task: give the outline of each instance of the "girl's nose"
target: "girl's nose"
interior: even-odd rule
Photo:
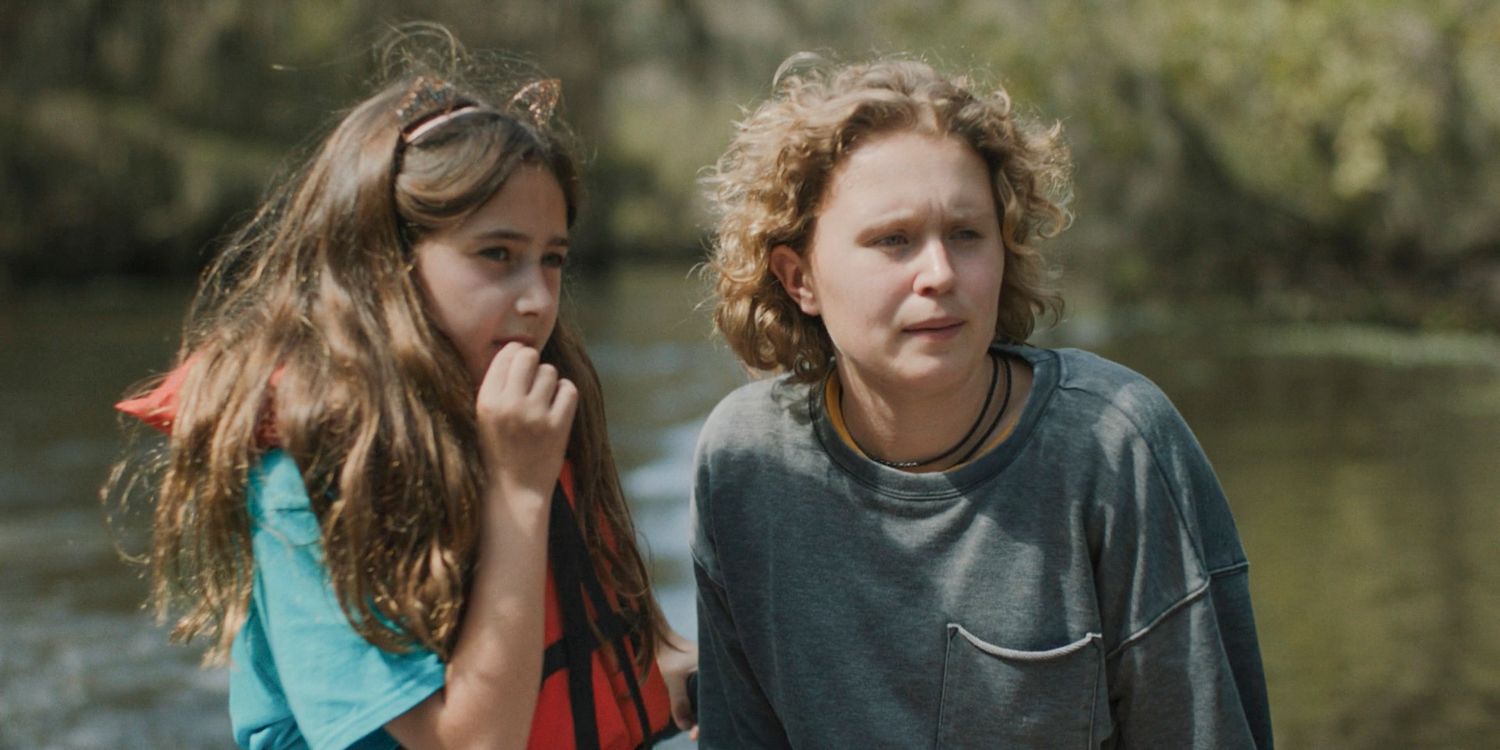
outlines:
[[[926,242],[916,260],[918,265],[914,283],[915,290],[918,294],[925,295],[941,294],[951,290],[956,279],[956,274],[949,251],[941,237],[933,237]]]
[[[518,286],[515,305],[517,312],[523,315],[536,315],[545,313],[557,304],[557,295],[548,281],[545,270],[538,264],[530,264],[514,279]]]

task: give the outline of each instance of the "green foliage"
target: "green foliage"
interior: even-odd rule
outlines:
[[[1075,154],[1078,223],[1061,243],[1122,297],[1232,293],[1255,305],[1300,300],[1281,311],[1472,327],[1500,323],[1500,176],[1500,6],[1484,0],[1268,0],[1264,2],[1133,0],[876,0],[856,6],[831,0],[737,3],[730,0],[519,0],[499,5],[471,0],[340,0],[324,3],[205,1],[45,3],[29,0],[0,19],[0,267],[18,279],[125,271],[187,272],[201,263],[203,248],[245,210],[285,159],[313,140],[375,73],[370,48],[392,23],[424,16],[450,25],[472,49],[504,49],[563,79],[567,113],[588,148],[590,189],[579,240],[589,256],[694,258],[706,227],[695,176],[723,150],[740,109],[765,96],[776,64],[793,52],[811,48],[849,59],[908,52],[1006,87],[1025,114],[1062,122]]]
[[[1194,2],[1061,0],[1044,4],[1017,1],[920,7],[894,2],[880,4],[924,48],[970,50],[980,67],[999,73],[1016,97],[1065,122],[1078,164],[1079,233],[1112,254],[1146,254],[1156,272],[1143,281],[1139,263],[1120,257],[1108,260],[1123,291],[1149,295],[1174,286],[1209,291],[1236,290],[1264,302],[1287,292],[1342,293],[1373,300],[1343,314],[1418,323],[1435,318],[1480,326],[1500,309],[1500,213],[1493,210],[1500,172],[1500,8],[1485,2],[1413,2],[1342,0],[1240,2],[1213,0]],[[1468,296],[1469,315],[1427,314],[1454,306],[1439,299],[1454,292]],[[1414,294],[1425,301],[1406,306],[1385,301]]]

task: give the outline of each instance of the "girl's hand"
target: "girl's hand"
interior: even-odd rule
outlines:
[[[696,740],[698,735],[697,718],[693,708],[693,701],[687,690],[688,675],[696,672],[698,667],[698,645],[669,629],[667,634],[658,643],[656,662],[661,672],[668,691],[674,721],[679,728],[690,733],[691,738]]]
[[[560,472],[578,399],[577,386],[560,376],[555,367],[542,363],[537,349],[512,341],[505,345],[491,362],[478,391],[476,409],[481,452],[489,481],[502,490],[522,488],[541,489],[547,498]]]
[[[549,365],[541,364],[537,349],[511,342],[492,359],[477,392],[476,416],[486,484],[480,543],[458,638],[446,668],[443,687],[386,725],[387,730],[404,747],[522,747],[527,740],[539,692],[513,689],[516,684],[538,685],[542,668],[549,503],[561,467],[578,398],[577,389]]]

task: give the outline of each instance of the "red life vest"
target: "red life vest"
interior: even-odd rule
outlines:
[[[653,662],[644,680],[638,680],[633,669],[621,671],[599,646],[590,621],[628,662],[634,662],[635,652],[625,636],[630,624],[621,616],[616,597],[598,581],[572,511],[574,500],[571,463],[565,463],[553,500],[545,608],[543,674],[541,692],[533,719],[528,748],[593,748],[626,750],[659,741],[678,732],[671,716],[669,695],[659,670]],[[574,703],[592,703],[594,718],[592,725],[573,716]],[[577,676],[585,662],[590,675],[585,679]],[[650,730],[649,736],[641,731],[643,721]]]
[[[624,655],[624,665],[634,665],[634,650],[626,637],[630,624],[621,614],[615,594],[604,588],[595,573],[573,513],[576,504],[571,463],[565,462],[553,499],[545,595],[543,671],[538,702],[533,715],[528,747],[562,750],[628,750],[657,742],[678,732],[672,720],[668,693],[659,670],[654,662],[642,680],[630,670],[620,670],[608,651],[601,648],[594,629]],[[116,409],[170,434],[179,396],[191,359],[169,374],[162,384],[145,396],[116,403]],[[263,447],[275,446],[275,435],[269,424],[256,437]],[[574,704],[588,705],[593,709],[574,716]]]

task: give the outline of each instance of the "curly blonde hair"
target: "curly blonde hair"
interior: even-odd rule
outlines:
[[[1001,225],[1006,267],[998,303],[996,339],[1026,341],[1040,315],[1060,316],[1062,298],[1050,288],[1047,264],[1035,243],[1060,233],[1072,219],[1067,209],[1070,159],[1058,125],[1040,129],[1018,119],[1003,88],[980,94],[966,78],[946,76],[925,63],[912,60],[887,60],[837,66],[805,53],[788,59],[777,73],[774,95],[738,123],[730,147],[703,179],[718,219],[706,271],[715,288],[714,323],[741,361],[752,370],[787,372],[801,382],[823,378],[833,367],[834,348],[820,318],[804,314],[771,272],[771,250],[781,244],[805,254],[832,173],[853,150],[877,136],[897,132],[915,132],[957,138],[968,144],[988,166]]]

